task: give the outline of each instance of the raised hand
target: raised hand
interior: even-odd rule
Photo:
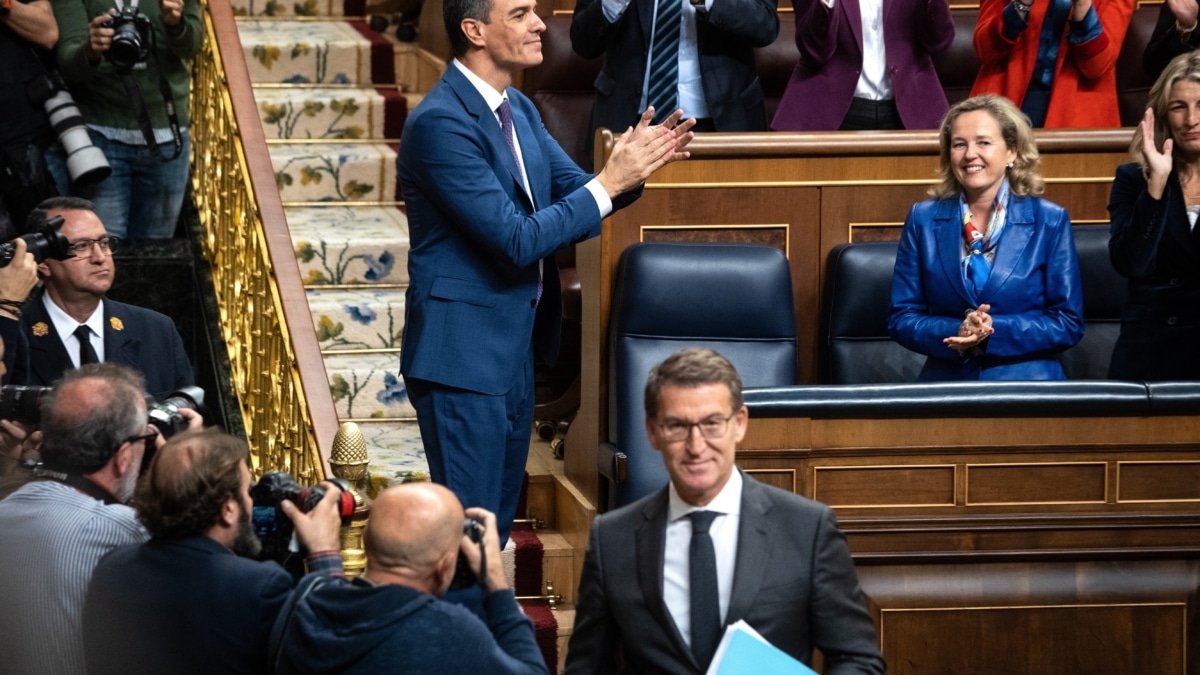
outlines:
[[[1161,199],[1165,190],[1166,182],[1173,168],[1173,139],[1168,137],[1164,140],[1162,150],[1158,149],[1155,140],[1155,121],[1153,109],[1147,108],[1140,123],[1140,128],[1142,135],[1142,148],[1147,176],[1147,192],[1155,199]]]
[[[691,129],[695,123],[694,118],[681,122],[683,111],[678,110],[657,126],[649,124],[654,116],[654,110],[651,106],[643,114],[635,127],[631,127],[619,138],[609,159],[597,178],[612,198],[638,186],[657,170],[668,163],[689,157],[686,147],[695,136]]]

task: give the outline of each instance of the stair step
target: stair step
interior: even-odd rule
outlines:
[[[404,322],[405,292],[403,288],[369,289],[360,290],[342,289],[317,289],[307,290],[309,304],[321,349],[329,352],[377,349],[400,349]]]
[[[400,358],[398,349],[379,353],[326,353],[324,360],[337,414],[343,420],[398,419],[415,421],[415,414],[399,371]]]
[[[284,17],[337,17],[347,15],[363,15],[363,1],[356,0],[232,0],[231,4],[235,16]]]
[[[408,284],[407,255],[409,248],[408,222],[404,213],[394,206],[349,206],[331,205],[314,207],[287,207],[285,211],[302,276],[306,286],[373,284]]]
[[[359,427],[366,441],[369,458],[369,470],[373,476],[382,477],[388,480],[389,484],[394,484],[416,480],[429,480],[428,466],[420,436],[419,429],[415,421],[381,420],[373,420],[359,423]]]
[[[237,23],[251,81],[256,83],[385,84],[395,83],[396,55],[392,41],[385,36],[371,31],[362,21],[314,21],[241,19]]]
[[[396,152],[391,146],[375,143],[323,143],[319,144],[287,143],[268,146],[283,202],[347,202],[390,202],[396,200]]]
[[[257,87],[254,93],[261,115],[265,134],[268,139],[325,139],[360,140],[398,139],[408,112],[407,98],[395,88]]]

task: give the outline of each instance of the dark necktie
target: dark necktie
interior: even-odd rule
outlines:
[[[678,108],[678,67],[681,24],[682,0],[658,0],[657,9],[652,38],[651,64],[647,88],[647,105],[655,108],[654,123],[659,123]]]
[[[90,340],[91,331],[87,325],[80,324],[74,332],[75,337],[78,339],[80,347],[80,365],[92,364],[100,362],[92,346]]]
[[[709,530],[714,518],[719,514],[713,511],[696,511],[689,514],[692,524],[692,535],[690,543],[689,584],[691,623],[691,648],[701,671],[707,669],[721,637],[721,624],[717,574],[714,545]]]
[[[513,118],[510,104],[508,99],[504,98],[496,111],[499,117],[505,138],[515,163],[518,168],[518,174],[522,175],[524,172],[520,158],[517,152],[514,137],[514,131]],[[539,266],[539,276],[535,304],[540,301],[543,291],[543,282],[541,276],[541,270]]]

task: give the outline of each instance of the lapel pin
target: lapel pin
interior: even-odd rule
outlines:
[[[32,332],[34,336],[41,337],[45,336],[49,333],[49,329],[48,325],[44,322],[36,322],[32,327]]]
[[[120,318],[114,316],[110,318],[110,324],[112,328],[116,331],[122,331],[124,327],[123,323]]]

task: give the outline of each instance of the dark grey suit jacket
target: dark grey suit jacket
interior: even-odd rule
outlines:
[[[129,366],[142,374],[146,381],[146,391],[159,400],[182,387],[195,385],[193,370],[174,322],[166,316],[155,311],[106,299],[104,303],[104,329],[105,361]],[[14,384],[49,386],[74,366],[42,302],[41,294],[35,294],[24,304],[20,330],[23,336],[18,348],[25,352],[17,356],[10,382]]]
[[[805,663],[810,663],[814,646],[824,653],[826,673],[883,673],[885,667],[844,536],[838,531],[832,510],[823,504],[765,485],[745,475],[734,579],[726,625],[744,619],[770,642]],[[630,673],[703,673],[679,633],[663,599],[663,567],[668,496],[667,488],[615,511],[597,517],[592,527],[578,595],[576,618],[565,669],[567,675],[614,673],[621,657]]]

